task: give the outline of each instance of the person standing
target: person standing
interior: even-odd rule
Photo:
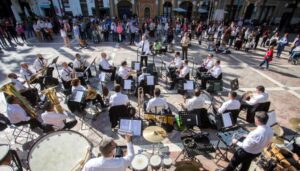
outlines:
[[[147,68],[148,55],[151,55],[150,46],[150,44],[146,37],[146,35],[144,35],[143,34],[142,39],[139,43],[139,44],[136,45],[140,48],[141,48],[141,58],[140,63],[141,61],[141,66],[145,66],[143,64],[145,60],[145,65]]]
[[[274,46],[270,46],[270,47],[265,56],[264,55],[264,59],[259,66],[262,67],[265,63],[266,65],[266,69],[270,68],[269,67],[269,62],[271,62],[273,58],[273,54]]]
[[[267,126],[266,124],[268,120],[268,116],[266,112],[257,112],[255,115],[255,124],[257,127],[256,129],[252,131],[248,134],[243,142],[238,141],[238,140],[233,138],[232,140],[232,144],[238,146],[239,148],[234,154],[234,155],[229,164],[223,171],[234,171],[241,163],[241,167],[240,170],[242,171],[246,171],[248,170],[253,159],[254,159],[258,156],[259,156],[263,149],[264,148],[270,143],[273,136],[273,132],[270,126]]]
[[[279,40],[277,50],[277,56],[275,57],[280,58],[280,56],[284,49],[287,44],[288,46],[288,33],[285,33],[283,37]]]
[[[63,28],[65,27],[61,27],[60,31],[61,37],[62,37],[64,41],[64,45],[67,47],[70,47],[70,41],[68,35],[67,37],[67,33],[65,29]]]
[[[189,43],[190,45],[190,40],[189,36],[187,32],[185,32],[183,38],[181,39],[182,51],[182,60],[183,60],[187,59],[188,49]]]

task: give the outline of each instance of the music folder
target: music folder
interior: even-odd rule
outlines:
[[[102,72],[99,74],[99,78],[101,82],[104,82],[105,81],[106,73],[104,72]]]
[[[154,84],[154,77],[155,76],[150,75],[146,76],[146,80],[147,86],[153,86]]]
[[[132,80],[124,80],[124,89],[127,90],[131,90],[132,86]]]
[[[231,119],[231,114],[229,111],[228,113],[224,113],[222,114],[223,126],[226,128],[233,126],[232,117]]]
[[[122,133],[123,132],[131,132],[133,136],[141,136],[142,130],[142,120],[138,119],[129,119],[121,118],[119,123],[119,127]]]
[[[189,80],[187,80],[185,84],[184,82],[184,90],[194,90],[194,82]]]
[[[141,67],[140,63],[135,61],[132,61],[131,68],[134,70],[139,71]]]

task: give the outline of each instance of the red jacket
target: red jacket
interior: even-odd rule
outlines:
[[[271,62],[273,57],[273,50],[268,50],[265,56],[264,55],[264,59],[268,59],[268,62]]]

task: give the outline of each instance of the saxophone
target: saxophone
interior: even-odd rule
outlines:
[[[57,95],[56,94],[56,86],[52,87],[51,87],[42,91],[43,95],[44,93],[45,95],[50,102],[54,105],[54,108],[57,113],[59,113],[63,114],[64,112],[64,110],[60,104],[60,100],[59,102]]]
[[[17,98],[20,102],[22,104],[20,104],[24,109],[31,117],[36,118],[37,116],[37,112],[36,114],[35,110],[24,96],[22,96],[18,90],[16,90],[13,84],[14,83],[10,83],[6,84],[0,88],[0,92],[3,92],[11,96],[13,96]]]

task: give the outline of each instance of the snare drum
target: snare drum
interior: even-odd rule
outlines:
[[[28,156],[28,164],[31,171],[70,171],[81,170],[87,160],[90,158],[91,154],[92,145],[84,136],[77,132],[68,130],[70,131],[59,131],[51,133],[40,138],[33,146],[30,150]]]
[[[1,171],[14,171],[13,168],[7,165],[1,165],[0,168]]]
[[[151,156],[150,160],[150,164],[153,170],[159,170],[161,166],[162,160],[160,156],[158,155],[155,155]]]
[[[149,161],[148,157],[142,154],[137,154],[139,155],[135,155],[134,159],[132,160],[131,165],[134,171],[147,171],[148,166],[149,162]]]
[[[173,162],[171,158],[168,157],[163,159],[163,163],[164,169],[169,169],[171,166]]]

